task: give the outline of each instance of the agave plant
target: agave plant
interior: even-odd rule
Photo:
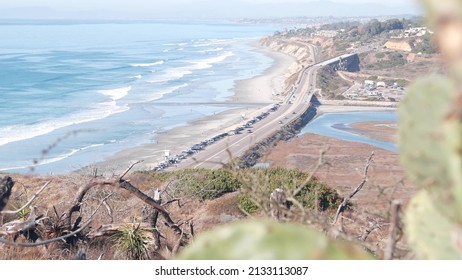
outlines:
[[[152,240],[140,226],[140,225],[128,226],[120,229],[117,234],[114,235],[115,246],[118,252],[126,258],[126,259],[137,260],[149,259],[149,247],[152,242]]]

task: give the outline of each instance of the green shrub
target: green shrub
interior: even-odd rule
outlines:
[[[169,181],[174,182],[175,188],[175,195],[180,196],[189,196],[201,199],[202,200],[218,198],[224,194],[238,190],[241,186],[240,182],[238,181],[230,170],[222,169],[217,170],[197,169],[188,169],[174,172],[160,172],[152,173],[154,177],[155,177],[163,182],[167,182]]]
[[[277,168],[259,169],[253,169],[245,173],[241,173],[243,187],[242,204],[240,200],[240,207],[250,213],[249,209],[254,212],[258,206],[258,202],[262,205],[269,203],[268,199],[273,191],[278,188],[283,189],[288,197],[293,196],[304,208],[311,209],[316,209],[324,211],[330,209],[336,208],[340,202],[341,198],[335,190],[331,189],[314,177],[308,181],[310,174],[297,170],[275,167]],[[298,193],[294,194],[298,189]]]
[[[246,194],[240,194],[238,199],[239,203],[239,207],[244,211],[249,214],[253,214],[254,213],[258,210],[258,206],[252,199],[250,195]]]

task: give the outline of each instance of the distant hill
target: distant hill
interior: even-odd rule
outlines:
[[[245,17],[249,18],[264,17],[296,17],[300,16],[307,17],[329,16],[340,17],[363,16],[402,15],[412,15],[421,14],[420,10],[417,6],[410,4],[403,4],[399,6],[390,6],[385,4],[367,3],[355,4],[341,3],[337,3],[330,1],[317,1],[300,3],[294,0],[282,1],[279,3],[272,3],[252,2],[240,0],[223,2],[225,1],[204,0],[188,2],[172,7],[164,3],[160,4],[152,4],[151,8],[143,8],[132,6],[123,9],[120,7],[108,7],[107,10],[91,10],[87,8],[81,11],[60,11],[45,7],[32,7],[26,8],[4,9],[0,8],[0,19],[79,19],[147,19],[166,18],[209,19],[240,18]]]

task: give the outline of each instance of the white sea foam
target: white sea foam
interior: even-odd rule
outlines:
[[[157,100],[168,94],[172,93],[181,89],[182,88],[187,87],[188,85],[187,83],[183,83],[185,84],[170,87],[158,92],[156,92],[149,97],[147,101],[149,102]]]
[[[225,48],[217,47],[219,48],[207,49],[199,51],[201,53],[217,52],[225,50],[223,49]]]
[[[127,105],[120,106],[114,101],[121,98],[130,90],[127,90],[122,92],[106,91],[106,93],[113,92],[112,94],[104,94],[106,95],[110,95],[113,101],[94,104],[88,109],[80,112],[74,113],[62,118],[48,120],[35,124],[24,124],[4,127],[0,128],[0,146],[7,144],[32,138],[48,134],[56,130],[70,126],[103,119],[108,117],[111,115],[124,112],[130,109]]]
[[[61,161],[74,155],[79,152],[92,148],[98,147],[100,146],[104,146],[104,144],[94,144],[81,148],[73,149],[67,153],[55,156],[55,157],[43,159],[36,164],[36,166],[39,166],[48,164]],[[28,168],[32,165],[28,164],[30,165],[16,166],[17,167],[0,168],[0,172],[1,171],[15,170]]]
[[[193,69],[199,69],[197,70],[210,68],[215,64],[223,61],[227,58],[236,55],[232,52],[227,52],[223,54],[223,55],[199,61],[194,61],[193,64],[195,65]]]
[[[140,79],[144,76],[140,75],[134,75],[136,76],[131,76],[128,78],[136,79]]]
[[[177,68],[169,69],[166,73],[148,81],[148,83],[162,83],[183,78],[184,76],[192,74],[193,72],[185,67],[181,67]]]
[[[131,64],[132,67],[150,67],[164,64],[166,62],[162,60],[160,61],[159,61],[151,63],[145,63],[135,64]]]
[[[213,67],[213,64],[219,63],[223,61],[227,58],[236,55],[232,52],[227,52],[219,56],[218,56],[197,61],[190,61],[190,65],[185,66],[171,69],[168,70],[163,74],[155,78],[148,81],[150,83],[161,83],[180,79],[187,75],[192,74],[194,70],[200,70],[207,69]]]
[[[99,90],[98,93],[108,96],[114,101],[118,100],[126,96],[130,91],[132,89],[131,86],[126,87],[108,90]]]

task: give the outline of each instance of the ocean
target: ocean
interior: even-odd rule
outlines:
[[[282,27],[273,25],[255,25],[224,22],[122,21],[87,22],[83,21],[0,21],[0,171],[28,173],[30,165],[35,165],[34,173],[65,173],[102,160],[124,149],[156,141],[156,134],[201,118],[230,109],[230,105],[222,104],[233,94],[232,90],[235,80],[250,78],[259,75],[272,65],[273,60],[257,51],[251,44],[263,36],[270,35]]]

